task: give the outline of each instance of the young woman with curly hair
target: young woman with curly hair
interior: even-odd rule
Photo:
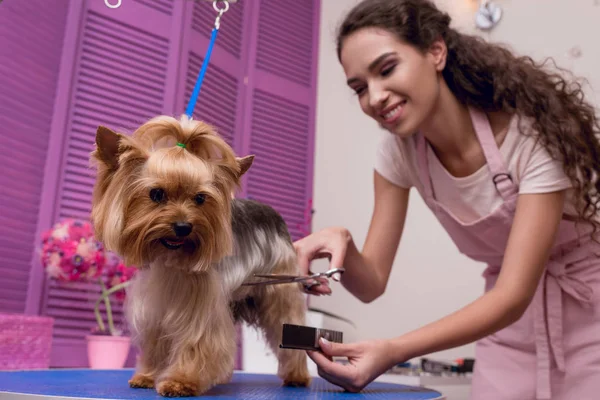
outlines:
[[[428,0],[364,0],[349,12],[339,28],[338,55],[350,87],[355,91],[362,110],[389,133],[379,147],[374,176],[375,207],[365,244],[360,251],[346,228],[334,227],[318,231],[295,243],[303,270],[308,273],[310,261],[319,257],[330,257],[332,266],[346,268],[340,283],[357,298],[368,303],[384,293],[404,226],[410,189],[415,187],[462,253],[486,265],[484,294],[467,306],[435,322],[395,338],[347,344],[321,343],[322,351],[309,353],[324,378],[351,391],[358,391],[398,362],[476,341],[476,358],[471,397],[475,399],[595,399],[600,391],[600,245],[595,234],[598,226],[600,154],[598,121],[592,106],[585,101],[581,87],[525,57],[518,57],[505,48],[459,32],[450,27],[450,17]],[[326,283],[307,290],[313,294],[331,292]],[[331,361],[331,356],[347,356],[350,363],[344,366]]]

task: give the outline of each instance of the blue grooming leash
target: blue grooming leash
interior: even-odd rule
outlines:
[[[212,31],[210,40],[205,57],[202,64],[195,86],[193,90],[186,109],[185,113],[191,120],[203,82],[209,63],[213,49],[220,26],[220,20],[222,16],[229,8],[229,2],[226,0],[224,2],[224,8],[218,8],[218,1],[213,1],[213,8],[219,13],[216,18],[214,27]]]
[[[212,31],[211,37],[207,51],[200,71],[194,88],[190,98],[185,112],[189,119],[191,118],[198,98],[208,65],[217,35],[219,29],[215,27]]]

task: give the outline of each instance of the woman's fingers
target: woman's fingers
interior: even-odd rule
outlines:
[[[300,275],[310,275],[310,265],[313,260],[318,259],[327,258],[330,262],[330,268],[342,268],[343,261],[345,257],[347,243],[341,235],[336,234],[338,231],[325,231],[308,236],[293,243],[297,255]],[[303,288],[306,293],[314,295],[330,295],[332,291],[329,285],[328,279],[323,277],[303,284]],[[335,281],[339,281],[341,277],[338,275],[332,277]]]

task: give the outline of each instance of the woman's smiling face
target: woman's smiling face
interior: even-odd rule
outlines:
[[[348,84],[356,93],[363,111],[378,122],[383,128],[399,136],[406,137],[414,134],[426,119],[431,115],[440,93],[440,73],[444,66],[445,58],[445,48],[442,43],[436,43],[429,52],[423,53],[416,48],[401,41],[391,32],[378,28],[363,28],[353,33],[344,39],[340,59],[346,75]]]

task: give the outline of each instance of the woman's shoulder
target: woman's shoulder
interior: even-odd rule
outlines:
[[[572,184],[566,175],[561,161],[553,157],[540,139],[540,134],[535,128],[535,124],[532,118],[519,115],[514,115],[508,128],[505,139],[500,148],[503,156],[513,176],[519,184],[519,193],[538,193],[547,191],[567,189]]]
[[[375,165],[376,171],[389,181],[401,187],[408,188],[414,186],[416,173],[416,145],[413,137],[403,138],[397,136],[390,133],[385,133],[378,143]]]

